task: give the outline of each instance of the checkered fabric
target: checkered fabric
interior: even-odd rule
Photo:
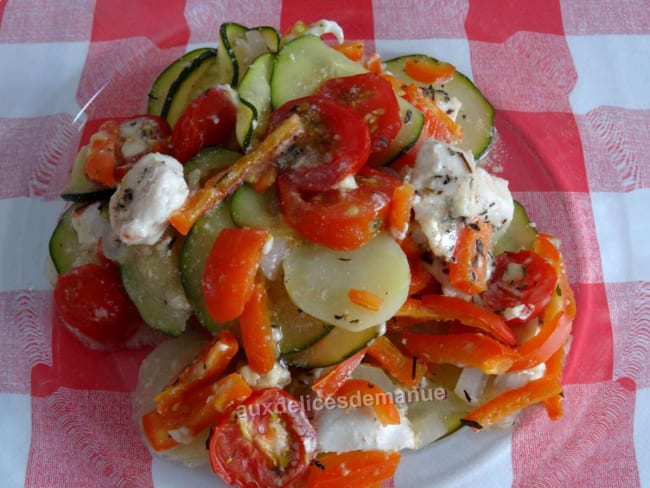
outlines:
[[[144,112],[148,87],[163,67],[193,47],[215,44],[219,24],[228,21],[286,29],[297,20],[335,19],[342,25],[348,39],[365,39],[368,52],[379,51],[383,58],[418,52],[451,62],[472,78],[496,108],[497,139],[489,163],[511,182],[510,187],[540,228],[559,237],[579,306],[564,384],[565,417],[553,423],[540,408],[526,411],[511,430],[459,433],[423,451],[407,455],[392,483],[397,487],[425,486],[608,487],[650,486],[650,245],[650,159],[650,6],[647,0],[318,0],[65,0],[0,0],[0,370],[0,469],[3,487],[126,487],[219,486],[209,469],[193,471],[152,458],[131,418],[130,396],[145,349],[112,353],[91,351],[79,344],[52,314],[52,290],[43,270],[49,236],[64,205],[59,197],[77,149],[104,119]]]

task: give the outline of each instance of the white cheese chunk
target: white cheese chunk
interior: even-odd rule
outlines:
[[[415,436],[407,418],[403,415],[399,424],[387,425],[382,425],[376,417],[372,408],[366,406],[355,408],[341,408],[325,409],[318,412],[314,422],[318,435],[318,441],[319,449],[324,452],[344,452],[358,450],[391,450],[414,449],[416,444]]]
[[[426,139],[417,155],[415,166],[407,174],[407,180],[417,188],[413,207],[415,217],[427,239],[433,254],[448,261],[452,258],[457,241],[459,229],[468,222],[478,219],[491,224],[496,231],[506,227],[512,219],[514,204],[506,180],[490,174],[483,168],[477,167],[471,153],[462,151],[456,147],[430,139]]]
[[[78,242],[84,246],[95,246],[100,238],[103,234],[107,223],[106,219],[102,216],[100,206],[102,202],[96,202],[74,211],[71,216],[71,224],[77,235]]]
[[[169,216],[182,206],[189,194],[189,189],[183,177],[183,166],[173,157],[157,153],[151,153],[141,158],[124,177],[110,201],[110,222],[113,229],[122,242],[129,245],[141,244],[152,245],[158,241],[167,228]]]
[[[278,387],[282,388],[291,382],[291,375],[289,371],[285,366],[278,362],[276,362],[273,368],[268,372],[261,375],[252,370],[247,364],[238,370],[241,375],[251,387],[256,390],[260,389]]]

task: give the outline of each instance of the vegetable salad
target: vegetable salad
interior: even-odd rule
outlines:
[[[451,64],[420,53],[387,60],[366,52],[362,41],[346,41],[336,22],[322,21],[312,25],[298,24],[282,37],[273,27],[247,27],[229,22],[220,27],[217,47],[192,50],[163,70],[151,86],[146,113],[104,123],[78,154],[63,198],[70,202],[50,239],[50,256],[58,274],[54,291],[56,307],[66,326],[91,347],[136,347],[146,327],[167,336],[142,364],[135,400],[136,418],[152,451],[193,466],[205,463],[230,486],[374,486],[393,476],[405,451],[420,448],[460,428],[479,430],[510,423],[521,409],[540,403],[553,420],[562,416],[561,375],[576,309],[557,239],[538,231],[503,179],[484,169],[493,135],[494,109],[472,82]]]

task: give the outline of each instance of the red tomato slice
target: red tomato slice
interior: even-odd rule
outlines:
[[[512,323],[522,323],[539,315],[551,298],[558,280],[557,274],[552,266],[536,253],[528,250],[524,250],[516,252],[505,252],[497,256],[495,271],[490,280],[487,291],[482,294],[482,302],[485,307],[491,310],[496,311],[523,305],[525,309],[522,317],[508,320]]]
[[[367,125],[353,110],[325,97],[313,96],[289,101],[279,108],[271,117],[269,131],[273,130],[284,120],[294,113],[299,114],[305,129],[304,133],[288,151],[278,161],[280,172],[301,190],[319,191],[328,190],[347,176],[356,173],[365,163],[369,155],[370,143]]]
[[[235,130],[237,110],[227,90],[219,86],[208,89],[195,98],[180,116],[173,129],[172,136],[172,155],[183,164],[198,153],[202,148],[212,145],[223,145],[233,149],[237,148],[235,140]]]
[[[353,250],[364,245],[383,228],[386,220],[393,191],[400,184],[399,180],[380,171],[365,168],[355,177],[358,188],[351,190],[330,190],[322,192],[303,192],[286,177],[281,176],[278,181],[282,211],[287,223],[310,241],[338,250]]]
[[[95,134],[91,135],[85,170],[86,176],[91,180],[109,187],[114,187],[135,163],[144,155],[151,152],[170,153],[171,129],[167,121],[157,116],[149,115],[140,115],[131,118],[120,120],[110,120],[103,123]]]
[[[280,388],[270,388],[256,392],[227,416],[214,428],[209,441],[209,456],[211,467],[227,484],[242,487],[285,487],[306,472],[315,454],[316,442],[316,431],[310,423],[300,402]]]
[[[399,131],[402,125],[399,106],[397,99],[390,83],[380,75],[373,73],[366,73],[352,76],[331,79],[323,83],[318,93],[353,109],[368,125],[370,137],[370,149],[371,153],[377,152],[386,149]]]
[[[129,298],[122,284],[119,269],[116,265],[106,266],[91,263],[74,268],[70,271],[59,276],[54,291],[55,304],[65,324],[77,334],[103,345],[122,345],[135,334],[141,322],[138,311]]]

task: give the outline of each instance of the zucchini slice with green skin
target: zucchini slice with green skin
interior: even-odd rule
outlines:
[[[350,60],[344,55],[328,46],[318,36],[306,35],[288,42],[276,55],[271,81],[271,95],[272,107],[276,109],[286,102],[290,100],[314,94],[323,82],[329,79],[366,73],[367,71],[363,66]],[[406,151],[417,142],[424,124],[423,114],[404,99],[398,97],[402,121],[402,126],[398,134],[385,151],[373,156],[371,163],[376,166],[388,164]]]
[[[127,246],[126,252],[120,266],[122,281],[129,296],[137,308],[144,321],[151,327],[172,336],[178,336],[185,330],[187,322],[191,314],[191,308],[188,302],[180,279],[179,264],[179,256],[182,243],[178,240],[167,245],[160,243],[153,246],[140,245],[134,246]]]
[[[148,95],[148,103],[147,112],[152,115],[160,116],[166,118],[173,96],[173,94],[176,90],[179,77],[186,69],[190,69],[195,62],[200,64],[207,58],[216,56],[216,51],[211,48],[198,48],[187,53],[172,63],[163,71],[159,75],[153,83]]]
[[[61,196],[63,200],[74,202],[90,202],[107,199],[115,190],[94,183],[87,179],[85,175],[85,165],[87,160],[88,150],[88,146],[83,146],[77,154],[73,164],[67,186],[64,189]]]
[[[498,255],[505,251],[516,252],[523,249],[531,249],[534,241],[537,235],[537,231],[534,225],[529,218],[523,205],[519,201],[514,201],[514,205],[513,218],[509,226],[497,239],[492,249],[493,255]]]
[[[184,164],[183,169],[185,179],[191,191],[201,188],[204,185],[205,181],[218,172],[230,166],[242,156],[241,154],[225,148],[221,146],[209,146],[204,148],[195,156]]]
[[[274,61],[274,54],[268,52],[260,55],[250,64],[237,89],[240,99],[240,104],[238,108],[236,134],[240,146],[245,149],[259,142],[266,130],[271,112],[271,89],[270,84]]]
[[[235,192],[232,197],[230,210],[232,219],[235,224],[240,227],[256,227],[269,230],[273,236],[282,236],[295,235],[295,232],[287,225],[282,217],[281,212],[280,203],[276,192],[272,189],[263,193],[259,193],[247,184],[242,184]]]
[[[477,161],[488,152],[494,133],[494,108],[481,92],[468,77],[457,71],[449,81],[431,85],[414,80],[406,74],[405,69],[407,61],[414,61],[440,63],[437,59],[421,54],[414,54],[391,59],[385,62],[386,69],[401,80],[426,88],[439,96],[446,97],[455,97],[463,103],[456,120],[463,128],[463,139],[458,145],[461,149],[471,151]]]
[[[80,265],[97,262],[96,250],[96,246],[89,246],[80,244],[77,233],[72,224],[72,216],[75,212],[84,207],[84,204],[76,203],[67,208],[60,217],[58,222],[49,240],[49,253],[53,264],[58,274],[63,274]],[[107,223],[108,218],[106,214]]]
[[[185,109],[191,102],[194,98],[211,86],[217,84],[222,83],[217,67],[218,63],[218,55],[214,49],[210,49],[195,59],[179,73],[178,77],[174,80],[169,89],[167,97],[161,110],[161,116],[167,120],[172,128],[175,124]]]
[[[300,352],[284,355],[283,359],[290,365],[303,368],[318,368],[331,366],[340,362],[362,349],[380,334],[382,326],[375,326],[359,331],[352,331],[338,327],[335,327],[321,339],[311,346]]]
[[[275,53],[279,48],[280,36],[274,28],[266,26],[251,28],[235,23],[223,23],[220,28],[218,55],[219,61],[219,67],[228,83],[234,87],[238,86],[251,63],[261,54],[267,52]]]
[[[274,327],[279,329],[281,335],[278,345],[281,354],[293,353],[305,350],[327,335],[332,330],[333,326],[302,312],[290,299],[281,279],[267,282],[267,289],[271,322]]]
[[[203,272],[214,242],[223,228],[234,227],[230,214],[229,201],[224,201],[212,209],[194,224],[184,242],[180,256],[181,281],[187,298],[197,319],[212,333],[229,324],[218,324],[212,319],[206,306],[202,286]]]

